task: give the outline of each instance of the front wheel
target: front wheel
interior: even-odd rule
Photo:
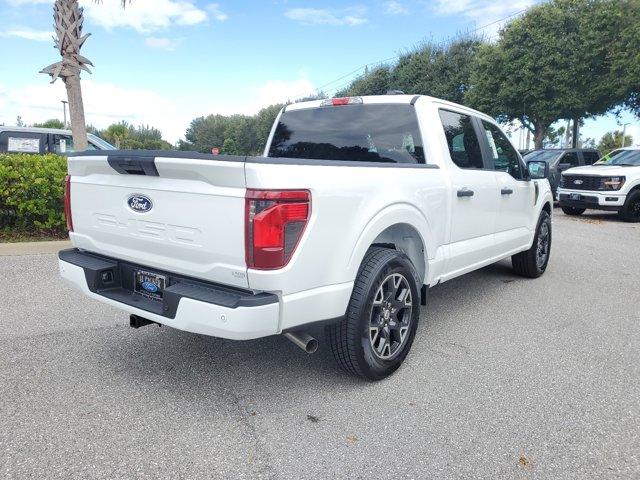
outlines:
[[[531,278],[538,278],[545,272],[550,258],[552,234],[552,227],[550,215],[544,210],[540,214],[532,247],[528,250],[512,256],[512,265],[515,272],[523,276]]]
[[[417,275],[412,264],[406,255],[391,249],[375,247],[368,251],[359,270],[345,318],[340,322],[327,327],[327,336],[335,359],[341,368],[352,374],[371,380],[380,380],[390,375],[399,368],[410,350],[415,334],[419,318],[420,294]]]
[[[640,222],[640,190],[636,190],[628,195],[624,205],[619,213],[621,219],[627,222]]]

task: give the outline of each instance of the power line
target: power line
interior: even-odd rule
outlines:
[[[398,59],[403,55],[398,53],[397,55],[384,59],[365,64],[352,71],[329,82],[315,89],[313,93],[318,93],[328,86],[339,81],[351,76],[367,67]],[[526,8],[519,11],[496,20],[466,32],[460,33],[451,37],[447,37],[444,41],[449,42],[464,35],[467,36],[485,29],[486,28],[524,13],[528,9]],[[350,81],[336,88],[332,88],[331,90],[337,91],[352,82],[352,79]],[[295,99],[309,95],[311,91],[291,97]]]

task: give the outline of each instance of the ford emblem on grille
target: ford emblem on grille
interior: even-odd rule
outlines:
[[[128,198],[127,203],[130,209],[138,213],[145,213],[150,211],[153,207],[153,203],[149,198],[144,195],[136,194],[137,195],[132,195]]]
[[[582,185],[584,182],[582,180],[576,179],[578,180],[574,180],[574,184],[577,185]]]

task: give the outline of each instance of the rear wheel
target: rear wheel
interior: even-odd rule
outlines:
[[[538,278],[545,272],[548,265],[551,250],[552,230],[551,218],[547,212],[543,210],[538,221],[536,232],[532,247],[528,250],[512,256],[512,265],[515,272],[523,276],[531,278]]]
[[[364,259],[357,276],[346,316],[341,322],[327,327],[327,335],[334,357],[339,365],[348,372],[372,380],[380,380],[392,374],[402,363],[410,350],[415,334],[419,318],[420,293],[415,269],[406,255],[391,249],[374,247],[369,250]]]
[[[577,216],[581,215],[587,210],[584,208],[578,208],[574,207],[562,206],[562,210],[566,215]]]
[[[619,214],[622,219],[627,222],[640,222],[640,190],[636,190],[628,195],[624,205],[620,211]]]

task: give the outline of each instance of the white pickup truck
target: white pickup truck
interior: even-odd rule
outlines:
[[[591,166],[572,168],[563,172],[558,191],[559,204],[566,215],[580,215],[588,209],[593,209],[618,212],[619,216],[626,222],[640,222],[640,147],[629,147],[614,150]]]
[[[240,340],[283,334],[311,353],[318,343],[308,329],[325,324],[327,339],[338,363],[349,372],[373,380],[384,378],[400,366],[412,345],[427,288],[511,256],[515,271],[532,279],[544,273],[550,257],[552,199],[544,161],[527,165],[491,117],[459,105],[424,96],[390,95],[331,99],[288,105],[278,114],[263,157],[239,157],[180,152],[122,151],[81,153],[69,158],[65,208],[73,249],[59,252],[60,274],[90,297],[129,312],[132,327],[155,323],[205,335]]]

